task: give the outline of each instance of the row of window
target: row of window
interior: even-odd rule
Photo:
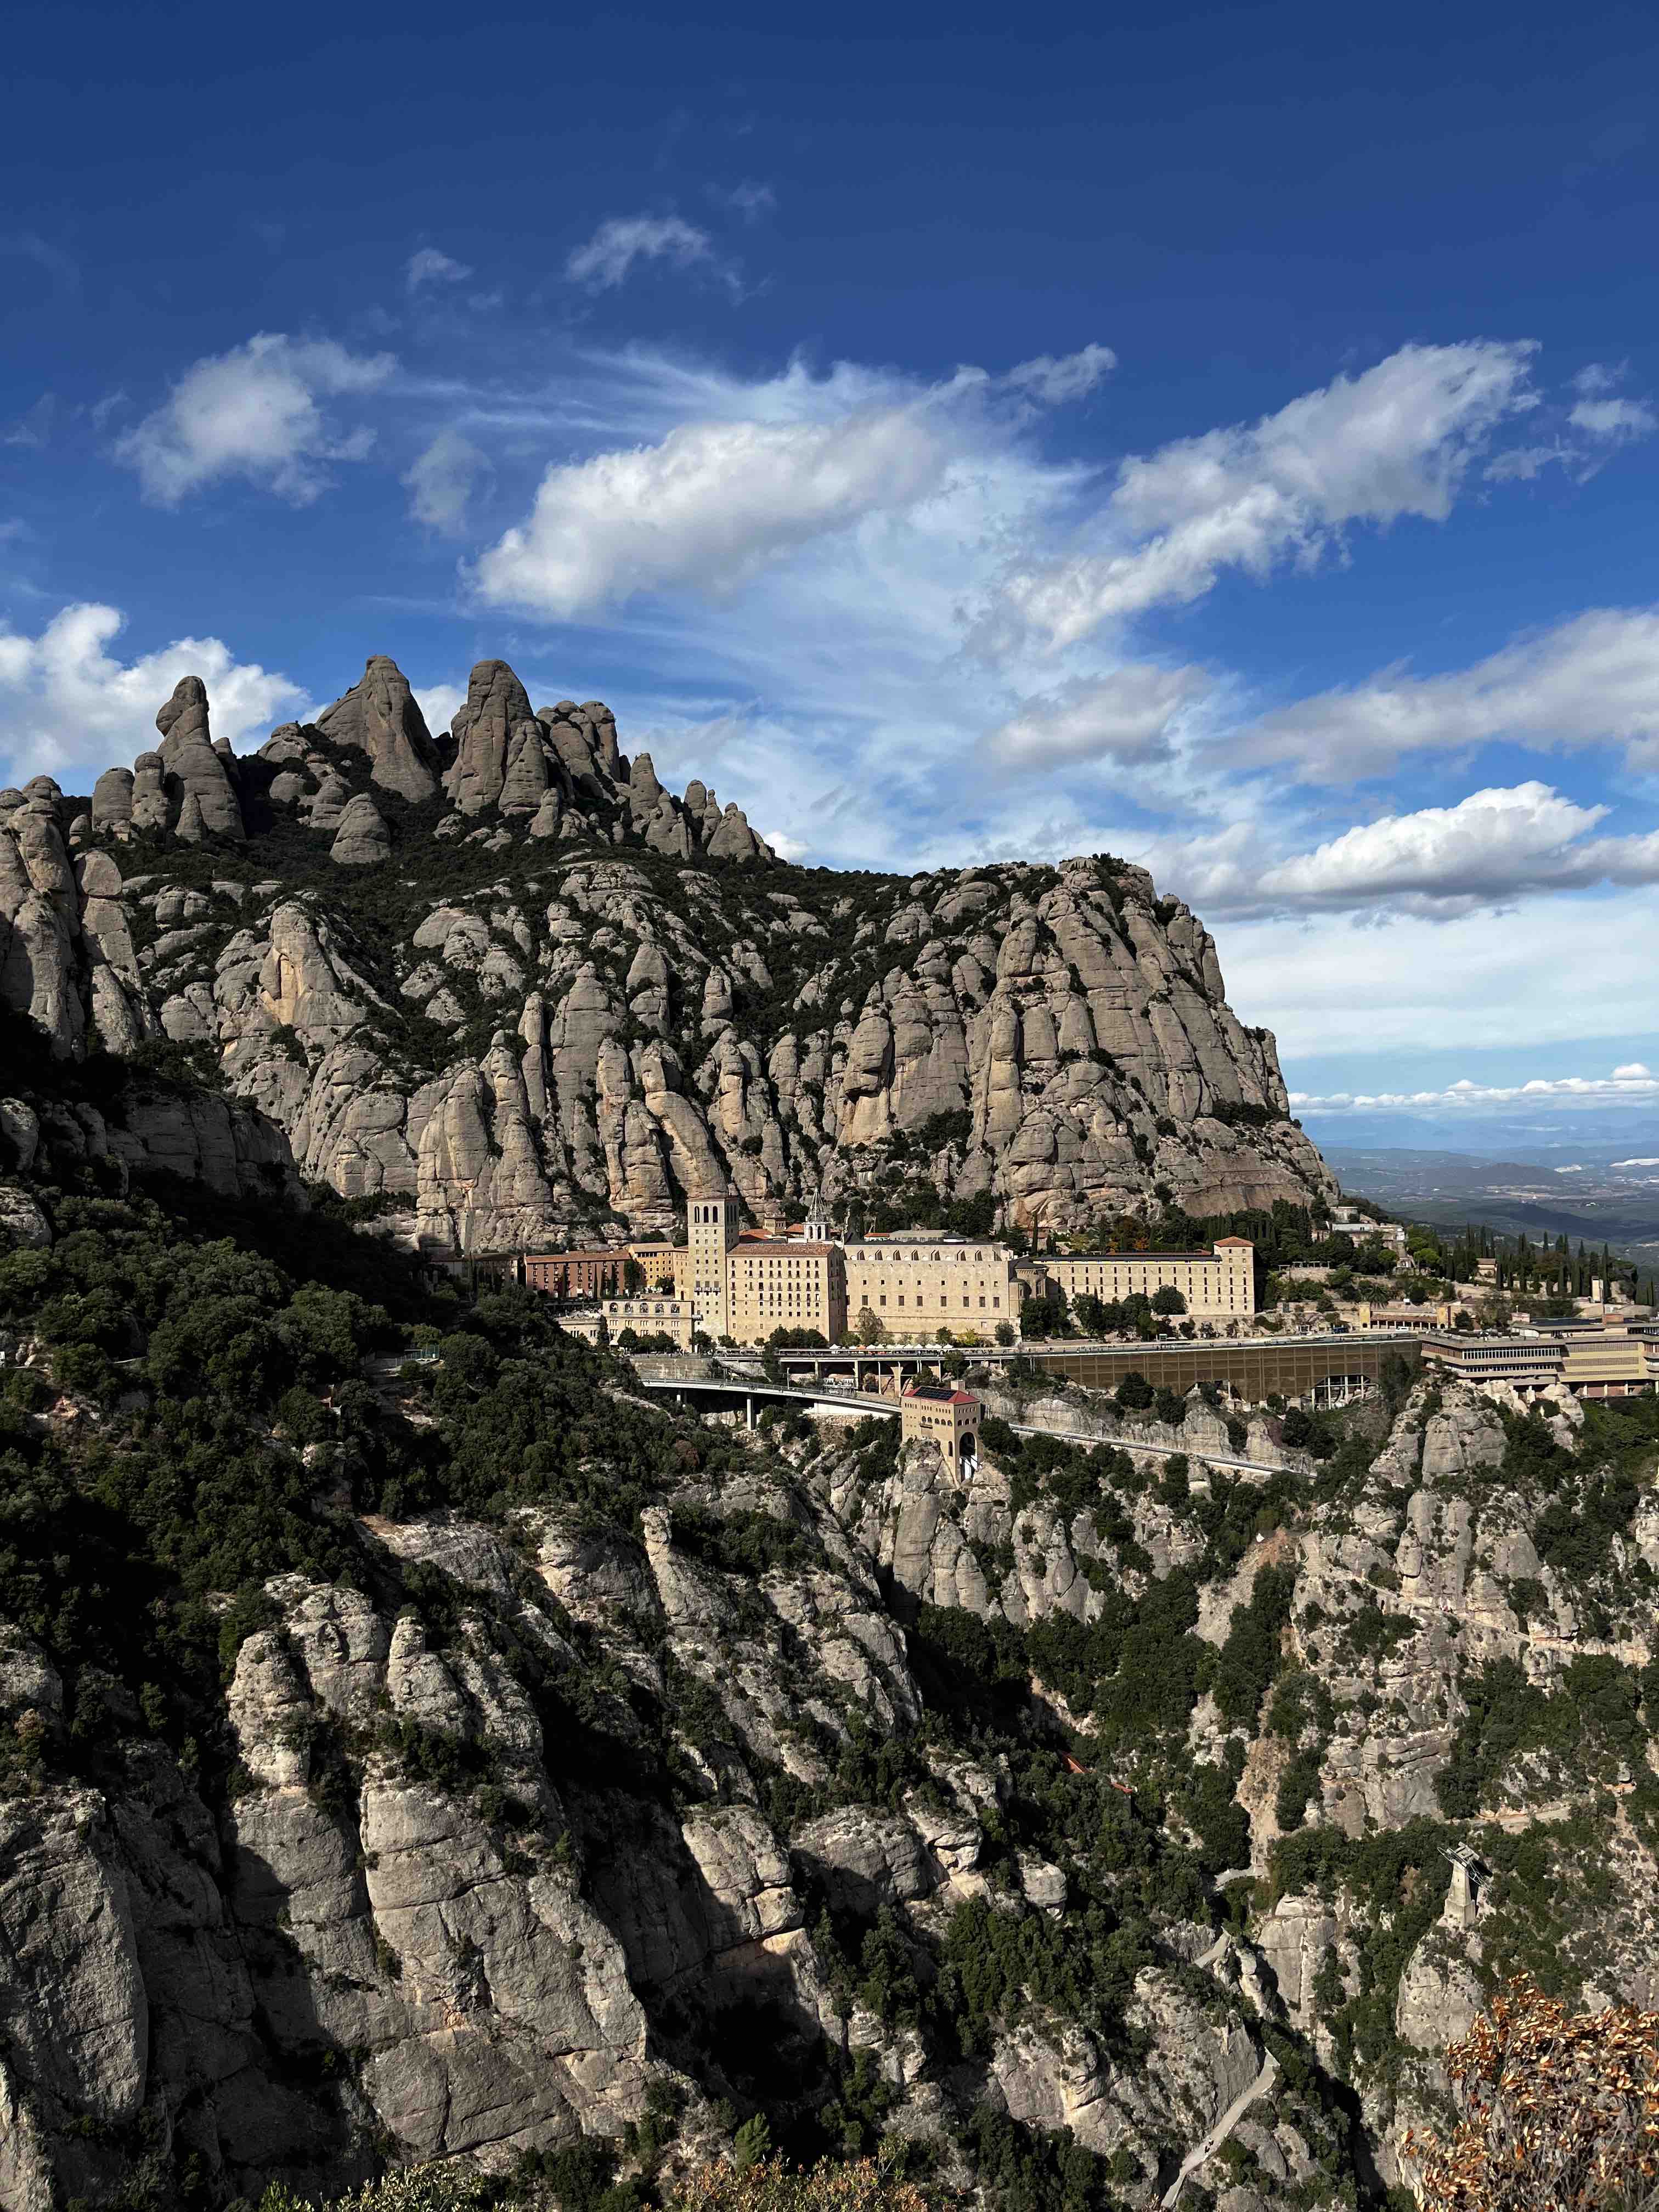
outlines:
[[[931,1250],[926,1255],[930,1264],[982,1264],[1006,1261],[1008,1255],[1004,1250],[988,1251],[980,1249],[971,1250],[963,1248]],[[859,1248],[848,1252],[847,1256],[860,1263],[878,1265],[885,1262],[890,1265],[895,1256],[890,1248],[886,1250]]]
[[[936,1301],[929,1301],[918,1295],[914,1301],[915,1310],[921,1310],[929,1304],[936,1304],[943,1310],[946,1301],[942,1297]],[[972,1310],[971,1301],[968,1295],[963,1296],[961,1302],[963,1310]],[[1000,1310],[1001,1298],[994,1296],[990,1300],[990,1308],[994,1310]],[[896,1296],[896,1306],[902,1310],[906,1304],[906,1296],[899,1292]],[[888,1298],[885,1293],[878,1293],[878,1305],[884,1309],[888,1305]],[[987,1297],[982,1295],[978,1297],[978,1310],[984,1310],[987,1307]]]

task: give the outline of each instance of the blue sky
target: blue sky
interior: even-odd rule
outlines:
[[[1464,1118],[1534,1082],[1651,1118],[1659,1093],[1653,942],[1659,859],[1659,312],[1651,276],[1659,175],[1651,11],[1292,8],[1047,12],[1027,30],[969,12],[839,9],[833,38],[752,13],[565,15],[295,8],[277,21],[196,8],[14,10],[0,261],[0,775],[52,772],[70,789],[145,746],[156,704],[193,667],[239,748],[336,695],[386,651],[445,720],[476,658],[509,657],[538,698],[605,696],[666,781],[701,775],[803,859],[897,867],[1107,848],[1142,860],[1210,921],[1241,1017],[1276,1028],[1292,1085],[1313,1101],[1389,1096]]]

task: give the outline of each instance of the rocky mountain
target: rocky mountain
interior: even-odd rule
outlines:
[[[678,2165],[729,2154],[734,2129],[761,2118],[793,2156],[870,2149],[999,2212],[1378,2204],[1411,2178],[1406,2130],[1446,2109],[1443,2050],[1495,1984],[1526,1971],[1577,2002],[1656,2001],[1658,1411],[1652,1400],[1534,1409],[1395,1371],[1368,1405],[1288,1425],[1190,1397],[1142,1414],[1083,1392],[991,1398],[980,1462],[964,1474],[887,1424],[776,1419],[758,1433],[647,1403],[628,1367],[568,1340],[527,1292],[462,1304],[325,1201],[293,1212],[277,1166],[245,1170],[224,1101],[223,1188],[163,1172],[127,1130],[143,1084],[26,1047],[9,1059],[0,1235],[0,2206],[216,2212],[279,2179],[319,2197],[384,2164],[456,2157],[499,2177],[513,2206],[637,2212]]]
[[[619,1225],[666,1229],[690,1192],[728,1177],[763,1222],[820,1190],[835,1204],[921,1181],[945,1203],[977,1200],[1010,1227],[1064,1230],[1158,1202],[1200,1216],[1330,1194],[1331,1178],[1289,1114],[1272,1036],[1234,1018],[1209,933],[1141,870],[1107,857],[881,877],[790,867],[704,784],[665,791],[647,754],[624,757],[610,710],[564,700],[537,710],[505,662],[481,662],[449,732],[434,739],[400,671],[383,657],[313,724],[285,726],[244,758],[212,737],[204,686],[187,677],[157,715],[161,747],[100,776],[89,800],[64,796],[47,777],[0,795],[0,1001],[29,1013],[67,1057],[94,1048],[164,1062],[166,1044],[280,1131],[301,1173],[350,1197],[383,1196],[406,1236],[437,1249],[501,1249]]]

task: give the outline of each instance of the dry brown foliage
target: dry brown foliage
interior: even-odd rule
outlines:
[[[1659,2014],[1623,2006],[1593,2015],[1573,2015],[1527,1980],[1513,1983],[1448,2053],[1447,2064],[1462,2120],[1449,2139],[1407,2134],[1405,2152],[1423,2162],[1419,2198],[1425,2212],[1655,2212],[1659,2206]]]
[[[896,2179],[872,2159],[800,2169],[776,2158],[743,2166],[718,2162],[700,2168],[678,2181],[670,2199],[671,2212],[932,2212],[928,2198],[916,2185]]]

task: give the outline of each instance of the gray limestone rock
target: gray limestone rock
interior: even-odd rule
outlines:
[[[408,682],[394,662],[382,654],[370,657],[362,680],[318,717],[317,732],[331,744],[357,748],[369,757],[371,781],[414,805],[431,798],[438,789],[437,752]]]
[[[33,800],[12,811],[0,825],[0,1002],[31,1017],[50,1038],[54,1054],[65,1058],[80,1051],[87,1023],[76,973],[80,921],[74,876],[52,811],[44,801]]]
[[[456,748],[455,760],[442,779],[446,792],[463,814],[474,815],[498,804],[506,776],[510,738],[514,731],[534,720],[524,688],[506,662],[488,659],[475,665],[471,673],[467,700],[453,718],[452,731]]]
[[[134,787],[133,772],[116,766],[102,772],[94,783],[92,804],[93,825],[96,831],[122,837],[131,835]]]
[[[336,865],[351,867],[374,866],[390,858],[390,835],[386,823],[367,793],[359,793],[345,806],[329,856]]]
[[[210,740],[208,696],[200,678],[181,678],[169,699],[156,714],[156,726],[163,738],[161,758],[170,798],[177,793],[179,819],[175,827],[184,836],[183,818],[190,812],[197,837],[208,834],[240,839],[245,835],[240,809],[223,759]]]
[[[54,890],[68,807],[40,782],[0,805],[0,832],[33,855],[0,854],[0,987],[73,1054],[91,1031],[119,1053],[157,1035],[215,1043],[234,1085],[282,1124],[306,1170],[351,1192],[402,1191],[417,1201],[398,1232],[444,1247],[542,1242],[592,1206],[619,1211],[641,1231],[675,1226],[689,1191],[729,1181],[759,1221],[821,1194],[832,1211],[867,1197],[889,1139],[928,1133],[927,1170],[945,1199],[989,1196],[1005,1224],[1063,1231],[1147,1205],[1158,1182],[1194,1215],[1329,1192],[1318,1157],[1291,1123],[1271,1041],[1233,1020],[1208,935],[1140,871],[1079,860],[1041,877],[1019,865],[863,882],[842,898],[750,888],[772,856],[737,809],[693,779],[683,801],[664,788],[647,751],[626,760],[607,709],[565,699],[533,717],[511,668],[489,660],[474,669],[443,784],[453,807],[433,830],[500,856],[501,881],[457,894],[453,920],[434,939],[421,888],[423,830],[400,854],[410,912],[362,948],[317,896],[281,898],[281,884],[175,915],[164,872],[149,890]],[[380,658],[315,726],[283,725],[260,750],[269,804],[330,835],[342,872],[386,859],[380,808],[361,782],[418,801],[440,761],[396,666]],[[229,771],[208,736],[205,694],[186,682],[163,711],[164,749],[103,783],[91,819],[96,838],[223,835]],[[354,1046],[360,1101],[343,1097],[332,1056],[379,1000],[423,1006],[429,1064],[416,1076]],[[466,1034],[485,1006],[514,1043],[514,1075],[446,1057],[435,1033]],[[873,960],[854,1005],[829,947],[842,931]],[[970,1590],[978,1571],[969,1553],[931,1571]],[[631,851],[676,864],[672,880],[631,864]],[[527,896],[519,878],[531,867],[548,879]]]

